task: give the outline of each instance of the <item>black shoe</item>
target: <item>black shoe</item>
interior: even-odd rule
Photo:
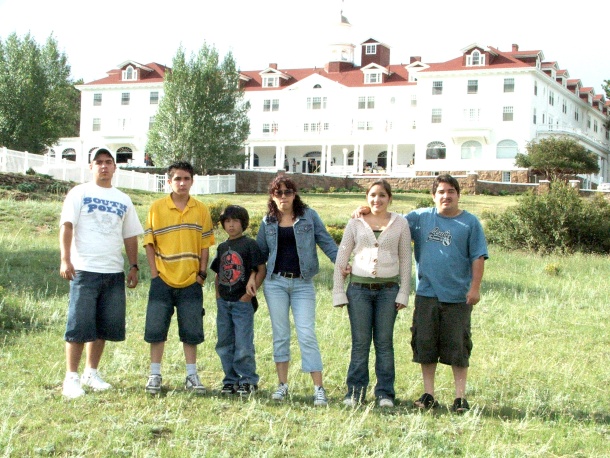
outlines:
[[[459,414],[463,413],[469,410],[470,408],[468,403],[466,399],[464,398],[456,398],[453,403],[452,409],[451,410]]]
[[[220,392],[223,395],[232,395],[236,393],[236,389],[234,384],[231,384],[227,383],[229,384],[224,384]]]
[[[247,383],[242,383],[244,384],[240,384],[237,390],[237,394],[241,396],[248,396],[257,392],[259,386]]]
[[[436,401],[432,395],[428,393],[424,393],[419,399],[415,401],[415,407],[420,408],[418,409],[426,410],[436,408],[439,406],[438,402]]]

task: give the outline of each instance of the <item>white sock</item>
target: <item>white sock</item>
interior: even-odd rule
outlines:
[[[186,364],[186,370],[187,376],[194,375],[198,374],[197,373],[197,369],[196,364]]]
[[[153,375],[161,375],[161,363],[151,363],[150,366],[150,374]]]
[[[67,372],[66,375],[65,379],[67,380],[70,379],[78,379],[79,377],[78,373],[76,372]]]

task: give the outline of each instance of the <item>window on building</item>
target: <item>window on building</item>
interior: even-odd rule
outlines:
[[[434,160],[437,159],[446,159],[446,147],[444,143],[440,142],[432,142],[427,145],[426,154],[426,159]]]
[[[535,125],[537,122],[537,115],[536,108],[534,108],[533,111],[533,124]]]
[[[596,120],[594,120],[594,125],[593,123],[594,128],[594,132],[596,132],[597,134],[598,130],[598,121]]]
[[[416,107],[417,105],[417,96],[415,95],[411,95],[411,105],[412,107]]]
[[[262,133],[265,134],[269,134],[271,131],[270,124],[268,123],[263,123],[262,129]]]
[[[263,105],[263,111],[279,111],[279,99],[265,99]]]
[[[102,104],[102,94],[100,93],[95,93],[94,96],[93,101],[93,105],[96,106],[101,106]]]
[[[155,117],[156,116],[150,116],[149,119],[149,130],[152,129],[153,125],[154,125]]]
[[[276,76],[272,75],[270,76],[264,76],[263,79],[263,87],[271,88],[275,87],[279,87],[279,76]]]
[[[590,129],[591,127],[591,117],[589,116],[587,116],[587,129]]]
[[[482,146],[480,142],[476,141],[468,141],[463,143],[461,149],[461,159],[480,159],[482,156]]]
[[[373,130],[373,122],[369,121],[358,121],[357,126],[357,130],[364,131],[366,130],[367,131]]]
[[[501,159],[511,159],[515,158],[518,152],[518,146],[516,142],[512,140],[502,140],[497,144],[496,151],[496,158]]]
[[[511,182],[511,172],[509,171],[503,171],[502,174],[502,182],[509,183]]]
[[[466,65],[469,66],[481,66],[485,65],[485,55],[480,52],[481,51],[475,50],[471,53],[472,54],[466,56]]]
[[[443,82],[441,81],[433,81],[432,90],[432,95],[441,95],[443,90]]]
[[[441,123],[442,121],[442,109],[432,109],[432,113],[431,122],[434,123]]]
[[[92,130],[95,131],[101,131],[101,118],[93,118],[93,123]]]
[[[159,92],[157,91],[153,91],[151,92],[150,93],[150,104],[158,104],[159,102]]]
[[[367,97],[359,97],[358,100],[358,109],[374,109],[375,107],[375,98],[371,96]]]
[[[577,109],[575,109],[574,115],[574,119],[577,121],[579,121],[579,110]]]
[[[554,106],[554,99],[555,101],[554,93],[553,91],[549,91],[549,105]]]
[[[478,80],[468,80],[467,91],[468,94],[477,94],[478,90]]]
[[[365,48],[365,54],[368,55],[373,55],[377,53],[377,44],[367,44]]]
[[[135,70],[132,66],[128,66],[125,70],[122,71],[122,80],[128,80],[126,81],[133,80],[137,80],[137,70]]]
[[[464,110],[464,120],[467,122],[477,122],[479,121],[480,113],[480,109],[478,108],[467,108],[465,109]]]
[[[513,121],[513,107],[511,106],[507,106],[503,107],[503,121]]]
[[[365,84],[377,84],[382,82],[381,72],[373,72],[369,73],[365,73]]]
[[[562,112],[565,114],[567,114],[568,109],[567,100],[565,99],[563,99],[562,104]]]
[[[326,109],[327,99],[326,97],[308,97],[307,100],[307,109],[314,110],[322,109]]]
[[[537,81],[534,81],[534,95],[537,96],[538,90],[538,88]]]
[[[514,92],[515,83],[514,82],[514,78],[505,78],[504,81],[504,91],[505,93],[510,92]]]
[[[121,105],[129,105],[130,101],[130,93],[126,92],[122,93],[121,101]]]

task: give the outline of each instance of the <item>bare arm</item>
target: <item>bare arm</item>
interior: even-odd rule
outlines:
[[[124,239],[124,244],[128,260],[130,266],[137,265],[138,243],[138,236],[134,236]],[[138,269],[130,267],[127,277],[127,287],[132,288],[136,287],[138,283]]]
[[[145,246],[145,250],[148,263],[151,275],[151,278],[156,278],[159,274],[159,273],[156,266],[154,246],[150,243]]]
[[[199,271],[203,272],[207,272],[207,267],[209,259],[209,248],[202,248],[201,252],[200,261]],[[197,276],[196,280],[199,284],[199,276]],[[202,280],[200,284],[204,284],[205,280]]]
[[[475,306],[480,300],[480,288],[484,272],[484,263],[485,259],[481,256],[475,260],[472,264],[472,278],[470,290],[468,291],[466,299],[466,304]]]
[[[65,222],[60,228],[59,240],[60,246],[60,276],[65,279],[70,280],[74,278],[75,271],[71,261],[71,246],[73,235],[73,225],[69,222]]]

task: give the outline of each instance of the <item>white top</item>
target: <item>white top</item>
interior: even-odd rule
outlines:
[[[407,305],[410,288],[411,272],[411,239],[409,227],[406,219],[396,213],[390,212],[390,222],[377,238],[371,228],[363,218],[351,219],[345,228],[335,263],[333,295],[333,306],[348,304],[342,272],[350,260],[350,257],[353,253],[352,273],[357,276],[375,278],[390,278],[398,275],[400,279],[400,288],[396,298],[397,303]]]
[[[116,273],[124,271],[124,259],[122,253],[124,239],[143,234],[143,229],[131,200],[126,194],[113,187],[109,188],[101,187],[92,182],[88,182],[76,186],[69,191],[63,204],[60,220],[60,226],[67,222],[73,223],[73,234],[71,252],[71,261],[75,269],[99,273]]]

